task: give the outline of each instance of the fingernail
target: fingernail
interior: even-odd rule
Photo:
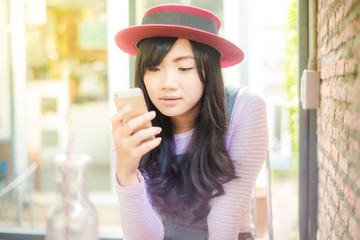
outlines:
[[[162,130],[162,128],[161,127],[157,127],[157,131],[159,134]]]
[[[155,117],[156,114],[155,111],[150,111],[149,114],[150,117]]]
[[[125,110],[128,111],[132,110],[132,106],[130,105],[126,105]]]

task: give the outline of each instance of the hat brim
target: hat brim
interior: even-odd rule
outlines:
[[[183,38],[195,41],[206,44],[216,49],[221,52],[222,56],[220,60],[221,67],[224,68],[229,67],[241,62],[244,57],[242,50],[234,44],[227,40],[217,35],[201,30],[188,27],[172,25],[154,24],[150,24],[148,25],[134,26],[122,30],[116,34],[115,39],[117,46],[125,52],[131,55],[137,55],[137,50],[136,46],[137,42],[145,38],[156,37],[172,37]]]

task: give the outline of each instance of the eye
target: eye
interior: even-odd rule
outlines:
[[[154,72],[161,70],[157,67],[148,67],[147,70],[153,72]]]
[[[191,67],[188,67],[190,68],[179,68],[180,71],[185,71],[183,72],[188,71],[189,71],[195,68]]]

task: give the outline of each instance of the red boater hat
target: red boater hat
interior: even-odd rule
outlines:
[[[146,11],[142,20],[142,24],[138,26],[133,26],[122,30],[116,34],[115,41],[119,48],[131,55],[137,55],[137,49],[136,44],[141,40],[145,38],[156,37],[173,37],[189,39],[206,44],[218,50],[222,55],[220,62],[222,68],[229,67],[241,62],[244,57],[242,50],[229,41],[219,36],[218,33],[221,23],[219,19],[216,15],[209,11],[195,7],[175,4],[166,4],[151,8]]]

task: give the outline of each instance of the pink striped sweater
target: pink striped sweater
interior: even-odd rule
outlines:
[[[225,194],[212,200],[211,205],[211,210],[207,218],[209,234],[209,239],[236,240],[239,232],[253,232],[253,227],[251,215],[251,197],[253,188],[257,177],[266,157],[268,146],[268,134],[266,110],[265,102],[263,98],[250,92],[247,88],[245,91],[239,92],[236,97],[226,138],[226,145],[230,156],[233,161],[238,178],[223,185]],[[138,240],[143,239],[150,240],[154,239],[158,240],[163,239],[164,233],[164,228],[161,219],[149,201],[144,178],[138,172],[140,181],[138,185],[127,187],[122,187],[115,180],[115,188],[118,198],[120,206],[120,219],[122,226],[124,235],[127,240]],[[174,135],[176,154],[183,154],[191,137],[192,131],[185,133]]]

